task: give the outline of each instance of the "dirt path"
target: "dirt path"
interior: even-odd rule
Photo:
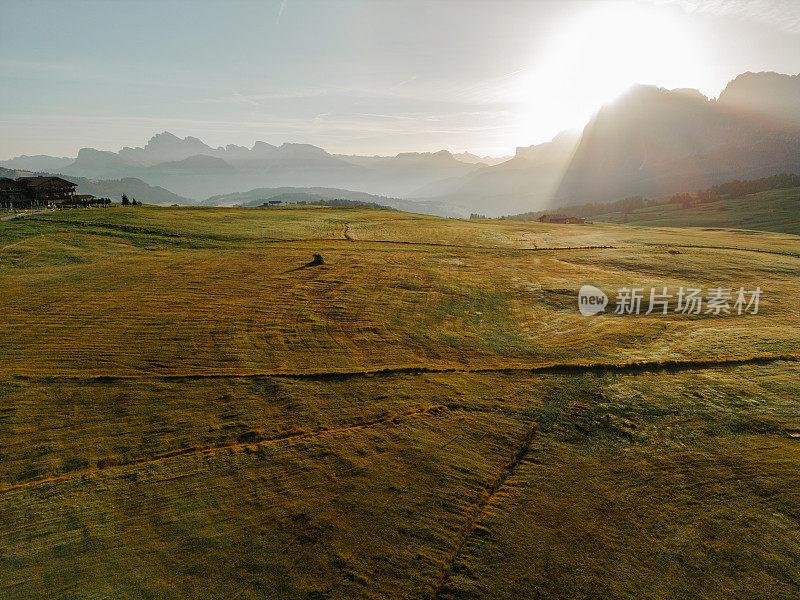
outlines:
[[[49,210],[41,210],[25,213],[18,213],[1,217],[0,216],[0,221],[9,221],[14,219],[27,217],[33,215],[47,213],[52,211]]]
[[[350,223],[346,221],[343,232],[344,238],[345,239],[349,241],[356,241],[351,236],[349,232],[349,229]]]
[[[253,440],[224,442],[211,446],[197,446],[131,461],[103,469],[92,467],[10,485],[0,489],[0,495],[16,490],[50,482],[57,482],[98,473],[112,473],[130,468],[198,454],[211,455],[221,452],[238,452],[265,444],[284,442],[302,438],[316,438],[328,435],[336,435],[375,427],[408,419],[437,413],[447,408],[442,405],[432,405],[426,407],[393,413],[383,417],[359,421],[336,428],[319,429],[308,431],[290,431],[267,437],[261,437],[258,430],[252,430],[247,434],[253,434]]]

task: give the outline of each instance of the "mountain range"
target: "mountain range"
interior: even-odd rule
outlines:
[[[354,189],[368,193],[393,196],[413,196],[416,190],[438,180],[467,173],[484,164],[461,162],[446,151],[431,153],[405,153],[390,157],[373,157],[334,155],[321,148],[307,144],[286,143],[277,146],[258,141],[250,148],[235,145],[213,148],[194,137],[179,138],[167,131],[152,137],[144,147],[134,148],[126,147],[118,152],[102,151],[83,147],[72,164],[58,168],[64,175],[103,178],[135,177],[152,184],[161,186],[198,201],[213,195],[244,191],[259,187],[314,186]]]
[[[466,152],[455,154],[447,151],[398,154],[394,156],[358,156],[334,154],[310,144],[286,143],[278,146],[259,141],[251,147],[232,145],[214,148],[195,137],[180,138],[166,131],[153,136],[144,147],[125,147],[116,153],[83,147],[75,159],[44,156],[21,156],[0,162],[0,166],[96,180],[135,179],[166,192],[197,202],[212,203],[235,194],[250,192],[249,198],[257,197],[262,189],[297,188],[295,193],[306,194],[309,188],[336,189],[341,198],[357,192],[391,198],[424,212],[464,217],[473,211],[492,216],[581,203],[610,201],[633,195],[652,196],[707,187],[727,180],[762,177],[781,172],[800,172],[800,76],[771,73],[743,73],[729,83],[717,99],[709,99],[696,90],[635,86],[620,98],[600,108],[581,132],[563,132],[547,143],[517,148],[514,157],[482,157]]]

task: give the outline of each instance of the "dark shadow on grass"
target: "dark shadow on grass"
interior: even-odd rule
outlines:
[[[313,260],[305,264],[295,268],[282,272],[281,274],[289,273],[301,270],[307,268],[324,264],[324,258],[319,254],[314,253],[313,256]]]

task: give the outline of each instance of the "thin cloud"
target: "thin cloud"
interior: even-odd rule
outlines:
[[[747,21],[762,23],[790,34],[800,34],[800,3],[795,0],[650,0],[653,4],[662,5],[676,5],[689,13],[708,14],[735,18]]]
[[[393,90],[406,85],[416,80],[417,79],[417,75],[415,75],[411,77],[402,81],[395,85],[388,89]]]
[[[309,89],[311,90],[252,94],[243,94],[235,90],[232,95],[212,98],[204,98],[192,100],[192,103],[201,104],[247,104],[259,106],[261,101],[283,100],[287,100],[318,97],[327,95],[327,91],[323,89]]]
[[[528,70],[528,67],[524,67],[506,74],[501,77],[509,77],[524,72]]]
[[[276,19],[276,24],[278,24],[287,4],[287,0],[282,0]]]

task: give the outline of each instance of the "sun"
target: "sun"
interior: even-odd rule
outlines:
[[[558,129],[581,128],[598,108],[623,93],[634,84],[653,84],[669,88],[694,86],[705,80],[706,64],[704,46],[700,35],[678,14],[663,7],[629,3],[599,2],[565,21],[543,50],[531,58],[531,67],[525,71],[524,82],[528,95],[522,129],[529,135],[546,123]]]

